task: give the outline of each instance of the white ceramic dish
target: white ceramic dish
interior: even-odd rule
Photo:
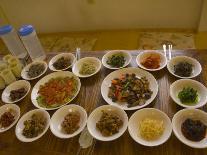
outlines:
[[[31,96],[31,100],[35,107],[36,107],[40,109],[49,110],[54,110],[59,108],[71,102],[78,94],[80,90],[81,84],[80,79],[71,72],[67,71],[58,71],[60,72],[55,72],[47,75],[47,76],[44,77],[36,83],[32,90]],[[70,101],[57,107],[53,108],[47,108],[39,106],[37,100],[35,99],[39,96],[38,93],[40,86],[43,85],[51,79],[53,78],[57,78],[58,77],[73,77],[77,80],[78,84],[77,87],[77,91],[71,99]]]
[[[142,52],[137,56],[136,61],[137,65],[141,68],[149,71],[157,71],[163,69],[167,64],[167,60],[166,56],[162,53],[157,51],[144,51],[146,52]],[[156,69],[149,69],[143,66],[142,63],[144,60],[150,56],[153,55],[160,57],[160,67]]]
[[[96,139],[102,141],[111,141],[116,139],[120,137],[126,131],[128,123],[128,117],[125,111],[124,111],[118,107],[110,105],[104,105],[95,109],[90,115],[87,122],[87,127],[90,134]],[[100,119],[102,115],[102,112],[103,110],[114,114],[118,116],[123,122],[123,126],[119,129],[119,132],[111,136],[106,137],[102,135],[100,131],[96,128],[96,124]]]
[[[94,75],[100,71],[102,65],[100,60],[98,58],[94,57],[86,57],[84,58],[83,58],[79,60],[74,64],[72,68],[72,72],[77,76],[83,78],[89,77]],[[83,75],[79,73],[81,69],[81,68],[84,63],[92,63],[95,67],[96,72],[95,70],[95,72],[89,75]]]
[[[47,70],[48,66],[46,62],[44,61],[33,61],[33,62],[24,67],[21,73],[21,77],[26,80],[33,80],[38,78],[42,76]],[[30,66],[35,64],[43,64],[45,68],[43,72],[39,75],[35,77],[31,78],[28,76],[28,72],[30,67],[32,67]]]
[[[0,107],[0,117],[6,112],[11,110],[11,111],[14,116],[14,122],[9,126],[5,128],[1,128],[0,126],[0,133],[4,132],[8,130],[14,126],[17,122],[20,116],[20,109],[18,105],[14,104],[6,104]]]
[[[196,59],[186,56],[177,56],[175,57],[174,57],[168,62],[167,67],[168,71],[173,75],[179,78],[193,78],[197,76],[201,73],[202,69],[201,65],[200,64]],[[175,74],[174,71],[174,65],[178,64],[179,63],[181,62],[187,62],[193,65],[193,69],[192,74],[190,77],[183,77]]]
[[[48,112],[44,110],[40,109],[35,109],[33,110],[32,110],[23,115],[18,122],[16,126],[16,131],[15,129],[16,136],[20,141],[25,142],[32,142],[40,138],[45,134],[49,127],[50,121],[50,116]],[[41,115],[46,119],[46,124],[44,129],[43,132],[36,137],[32,138],[27,138],[22,134],[24,127],[24,123],[26,120],[30,120],[32,115],[34,114]]]
[[[49,62],[49,69],[53,71],[61,71],[62,70],[63,71],[68,69],[71,68],[76,61],[76,56],[75,58],[74,54],[70,53],[63,53],[59,54],[53,57]],[[59,59],[63,57],[65,58],[69,58],[71,63],[70,65],[63,69],[59,70],[57,69],[53,66],[54,62],[55,62]]]
[[[101,87],[101,93],[104,99],[108,104],[118,106],[123,109],[126,110],[134,110],[142,108],[150,104],[155,98],[158,92],[158,84],[156,80],[153,75],[148,72],[138,68],[129,67],[131,68],[126,68],[115,71],[111,73],[107,76],[106,77],[103,81]],[[144,105],[139,105],[132,107],[127,107],[127,104],[125,103],[112,102],[112,99],[108,97],[109,88],[111,85],[111,80],[112,80],[119,77],[124,74],[127,74],[125,73],[132,74],[132,73],[136,74],[136,77],[140,78],[145,76],[150,83],[150,85],[149,87],[153,93],[152,94],[150,99],[148,99]]]
[[[26,97],[30,90],[31,86],[29,82],[25,80],[19,80],[17,81],[16,81],[7,86],[4,90],[2,94],[2,101],[6,103],[15,103],[20,101],[24,98]],[[25,88],[26,92],[26,94],[24,96],[17,100],[13,101],[10,99],[10,92],[13,90],[19,89],[21,88]]]
[[[178,80],[171,84],[170,89],[170,95],[174,102],[175,102],[179,105],[186,108],[198,108],[204,106],[207,102],[207,89],[204,85],[197,81],[189,79],[182,79]],[[190,87],[195,89],[196,91],[197,89],[198,97],[198,101],[196,104],[192,104],[186,105],[188,104],[183,104],[178,97],[179,92],[183,90],[182,89],[185,87]]]
[[[123,68],[129,65],[132,59],[132,57],[130,53],[124,50],[114,50],[107,52],[102,58],[102,63],[106,68],[111,69],[115,69],[113,70]],[[117,67],[113,67],[107,64],[107,62],[108,58],[112,56],[113,55],[115,54],[122,54],[125,58],[125,63],[122,67],[118,67],[117,69]]]
[[[207,137],[206,137],[202,140],[198,142],[196,142],[186,139],[182,133],[181,128],[182,123],[187,119],[189,118],[195,120],[199,120],[205,124],[206,126],[207,124],[207,113],[198,109],[184,109],[179,111],[174,115],[174,116],[172,120],[173,130],[174,133],[177,138],[183,143],[193,148],[207,148]]]
[[[72,104],[70,105],[68,105],[64,106],[56,111],[53,115],[51,119],[50,126],[50,128],[53,134],[58,137],[61,138],[71,138],[79,134],[85,128],[87,121],[87,114],[84,108],[80,106]],[[63,130],[61,125],[64,120],[64,117],[71,112],[78,112],[80,115],[79,129],[74,132],[75,133],[69,134],[68,134]]]
[[[128,126],[128,130],[131,137],[138,143],[145,146],[157,146],[162,144],[167,141],[170,137],[172,132],[172,126],[171,121],[167,115],[163,112],[157,109],[153,108],[145,108],[137,111],[130,117]],[[164,125],[164,129],[165,127],[163,134],[157,139],[151,141],[143,139],[141,136],[139,132],[139,124],[144,118],[148,118],[163,121]]]

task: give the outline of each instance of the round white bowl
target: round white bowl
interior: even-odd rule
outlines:
[[[132,57],[130,53],[126,51],[122,50],[114,50],[107,52],[102,58],[102,63],[105,67],[109,69],[114,69],[112,70],[123,68],[129,65],[132,59]],[[112,56],[113,55],[115,54],[122,54],[125,58],[125,63],[122,67],[118,67],[117,69],[117,67],[113,67],[107,64],[107,62],[108,58]]]
[[[126,131],[128,123],[128,117],[125,111],[115,106],[109,105],[104,105],[95,109],[90,115],[87,122],[87,127],[90,134],[96,139],[102,141],[111,141],[116,139],[120,137]],[[123,126],[119,129],[119,132],[111,136],[107,137],[103,136],[100,131],[96,128],[96,124],[100,119],[102,115],[102,111],[104,110],[105,111],[112,112],[118,116],[123,122]]]
[[[2,101],[6,103],[15,103],[20,101],[24,98],[26,97],[30,90],[31,86],[29,82],[25,80],[19,80],[17,81],[16,81],[7,86],[4,90],[2,94]],[[17,100],[13,101],[10,99],[10,92],[13,90],[19,89],[23,87],[24,89],[25,87],[26,92],[24,96]]]
[[[207,124],[207,113],[198,109],[184,109],[179,111],[174,115],[174,116],[172,120],[173,130],[174,133],[177,138],[183,143],[193,148],[207,148],[207,137],[206,137],[202,140],[198,142],[196,142],[186,139],[182,133],[181,128],[182,123],[188,118],[202,121],[206,126]]]
[[[42,76],[47,70],[48,66],[46,62],[44,61],[33,61],[33,62],[24,67],[21,73],[21,77],[26,80],[33,80],[38,78]],[[43,72],[39,75],[35,77],[31,78],[29,77],[27,71],[28,73],[28,71],[32,64],[33,66],[35,64],[43,64],[45,68]]]
[[[172,126],[170,118],[163,112],[157,109],[153,108],[145,108],[137,111],[130,117],[128,126],[128,130],[131,137],[138,143],[145,146],[156,146],[160,145],[164,143],[170,138],[172,131]],[[164,130],[163,134],[157,139],[150,141],[143,139],[139,133],[139,124],[144,118],[149,118],[163,121],[165,129]]]
[[[13,112],[14,116],[14,120],[15,119],[13,123],[9,126],[5,128],[0,128],[0,133],[4,132],[8,130],[14,126],[17,122],[20,116],[20,109],[18,105],[14,104],[6,104],[0,107],[0,117],[7,111],[9,111],[11,109],[14,113]]]
[[[84,108],[78,105],[72,104],[71,105],[67,105],[57,110],[53,115],[51,119],[50,125],[50,129],[54,135],[60,138],[71,138],[77,135],[81,132],[82,132],[86,125],[87,121],[87,114]],[[75,112],[76,110],[80,115],[79,129],[74,132],[75,133],[69,134],[65,133],[61,125],[64,120],[65,116],[69,113],[71,112]]]
[[[38,109],[50,110],[54,110],[59,108],[71,102],[78,94],[80,90],[81,86],[81,84],[80,79],[71,72],[67,71],[57,71],[59,72],[54,72],[47,75],[38,81],[33,88],[31,94],[31,100],[35,107],[40,108]],[[47,108],[39,106],[37,101],[36,99],[39,95],[38,93],[40,86],[45,84],[46,83],[51,79],[53,78],[57,78],[58,77],[73,77],[78,81],[77,90],[77,91],[71,99],[70,101],[64,104],[54,108]]]
[[[74,54],[70,53],[63,53],[59,54],[53,57],[49,62],[49,69],[53,71],[61,71],[62,70],[63,71],[68,69],[71,68],[76,61],[76,56],[75,58]],[[67,58],[69,58],[71,62],[71,64],[70,65],[63,69],[59,70],[57,69],[53,66],[54,62],[55,62],[62,57]]]
[[[117,106],[121,108],[121,109],[128,110],[134,110],[142,108],[150,104],[155,98],[158,92],[158,84],[156,80],[152,74],[144,70],[138,68],[130,67],[129,68],[125,68],[118,70],[115,71],[111,73],[107,76],[106,77],[103,81],[101,87],[101,92],[102,96],[104,99],[108,104]],[[125,103],[113,102],[111,98],[108,97],[109,88],[111,85],[111,81],[116,78],[120,77],[121,75],[126,74],[126,73],[131,74],[133,73],[137,75],[135,76],[140,78],[145,76],[150,83],[149,87],[153,93],[152,94],[150,99],[148,99],[144,105],[139,105],[132,107],[127,107],[127,103]]]
[[[102,65],[100,60],[98,58],[94,57],[87,57],[83,58],[79,60],[74,64],[72,68],[72,72],[77,76],[83,78],[89,77],[94,75],[98,73],[100,70]],[[93,63],[96,69],[97,70],[93,73],[89,75],[83,75],[78,72],[80,71],[83,64],[84,63],[88,63],[86,62],[91,63]]]
[[[166,56],[162,53],[157,51],[144,51],[146,52],[142,52],[137,56],[136,61],[137,65],[141,68],[149,71],[157,71],[163,69],[167,64],[167,60]],[[145,67],[141,64],[143,60],[144,60],[150,56],[152,55],[156,55],[160,57],[160,67],[156,69],[150,69]]]
[[[193,78],[197,76],[201,73],[202,69],[201,65],[200,64],[196,59],[186,56],[177,56],[175,57],[174,57],[170,60],[169,61],[167,64],[167,68],[170,73],[175,76],[179,78]],[[179,63],[181,62],[187,62],[193,65],[193,68],[192,75],[188,77],[183,77],[175,74],[174,71],[174,65],[178,64]]]
[[[171,84],[170,89],[170,95],[174,102],[183,107],[188,108],[198,108],[204,106],[207,102],[207,88],[201,83],[197,81],[189,79],[181,79],[179,80],[178,80]],[[195,89],[196,91],[197,89],[198,97],[198,102],[196,104],[186,105],[188,104],[183,104],[178,97],[178,93],[185,87],[190,87]]]
[[[40,109],[35,109],[33,110],[32,110],[23,115],[18,122],[16,126],[16,128],[15,132],[16,136],[20,141],[25,142],[32,142],[40,138],[45,134],[49,127],[50,121],[50,116],[48,112],[44,110]],[[27,138],[22,134],[24,127],[24,121],[31,119],[31,116],[34,114],[39,114],[43,115],[44,118],[45,116],[46,121],[46,125],[44,131],[36,137],[32,138]]]

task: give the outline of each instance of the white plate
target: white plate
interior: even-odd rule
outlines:
[[[50,128],[53,134],[56,136],[60,138],[71,138],[79,134],[83,130],[86,125],[87,121],[87,114],[84,108],[80,106],[72,104],[70,105],[68,105],[64,106],[56,111],[53,115],[51,119],[50,126]],[[71,134],[69,134],[65,133],[61,126],[62,122],[63,122],[66,115],[71,112],[75,112],[75,111],[79,113],[80,115],[79,129],[73,133]]]
[[[120,137],[126,131],[128,123],[128,117],[125,111],[121,109],[118,107],[110,105],[104,105],[95,109],[90,115],[87,122],[87,125],[89,133],[96,139],[102,141],[111,141],[116,139]],[[116,115],[123,121],[123,125],[122,126],[119,130],[119,132],[111,136],[106,137],[102,135],[100,131],[96,128],[96,124],[100,119],[102,115],[102,110],[107,111]]]
[[[31,86],[29,82],[25,80],[19,80],[17,81],[16,81],[7,86],[4,90],[2,94],[2,101],[6,103],[15,103],[20,101],[24,98],[26,97],[30,90]],[[24,96],[17,100],[13,101],[10,99],[10,92],[13,90],[19,89],[21,88],[25,88],[26,92]]]
[[[199,120],[205,124],[206,126],[207,124],[207,113],[198,109],[184,109],[179,111],[174,115],[174,116],[172,120],[173,130],[174,133],[177,138],[183,143],[193,148],[207,148],[207,137],[206,137],[202,140],[198,142],[196,142],[186,139],[182,133],[181,128],[182,123],[187,119],[190,118],[190,119]]]
[[[78,94],[80,90],[81,84],[80,79],[71,72],[67,71],[58,71],[60,72],[55,72],[47,75],[37,82],[35,86],[33,87],[31,95],[31,100],[35,107],[46,110],[54,110],[59,108],[71,102]],[[39,106],[37,100],[35,99],[39,96],[38,93],[40,86],[41,85],[43,85],[51,79],[53,78],[57,78],[58,77],[74,77],[77,81],[78,83],[77,88],[77,92],[75,93],[73,98],[68,102],[64,104],[54,108],[47,108]]]
[[[100,71],[102,65],[100,60],[98,58],[94,57],[86,57],[84,58],[83,58],[79,60],[74,64],[72,68],[72,72],[77,76],[83,78],[89,77],[94,75]],[[83,75],[79,73],[80,70],[83,64],[84,63],[93,63],[96,68],[96,71],[93,73],[89,75]]]
[[[157,109],[153,108],[145,108],[137,111],[130,117],[128,126],[128,130],[130,134],[131,137],[138,143],[145,146],[157,146],[162,144],[167,141],[170,137],[172,132],[172,126],[171,121],[167,115],[163,112]],[[142,120],[144,119],[147,118],[163,121],[164,125],[165,128],[163,133],[158,139],[150,141],[143,138],[141,136],[139,132],[139,125]]]
[[[117,106],[125,110],[134,110],[142,108],[150,104],[155,98],[158,92],[158,84],[156,80],[153,75],[148,72],[138,68],[131,67],[129,68],[124,68],[113,72],[108,75],[103,81],[101,87],[101,93],[104,99],[108,104]],[[108,97],[108,94],[109,88],[111,85],[111,81],[116,78],[118,78],[122,75],[127,73],[130,74],[134,73],[135,75],[136,73],[136,77],[140,78],[145,76],[149,82],[150,83],[149,87],[153,93],[152,94],[150,99],[148,99],[144,105],[139,105],[132,107],[127,107],[127,104],[125,103],[120,103],[112,102],[112,99]]]
[[[166,56],[162,53],[157,51],[144,51],[146,52],[142,52],[137,56],[136,61],[137,65],[141,68],[149,71],[157,71],[163,69],[167,64],[167,60]],[[152,55],[156,55],[160,57],[160,67],[156,69],[149,69],[145,67],[141,64],[141,62],[150,56]]]
[[[32,110],[23,115],[18,122],[16,126],[15,132],[16,136],[20,141],[25,142],[31,142],[36,140],[40,138],[45,134],[49,127],[50,121],[50,116],[48,112],[44,110],[40,109],[35,109],[33,110]],[[24,127],[24,123],[26,120],[30,120],[32,115],[34,114],[38,114],[36,115],[40,114],[43,115],[43,116],[46,120],[46,124],[44,129],[43,132],[36,137],[32,138],[27,138],[22,134]]]
[[[24,67],[21,73],[21,77],[26,80],[33,80],[38,78],[42,76],[47,70],[48,66],[46,62],[44,61],[33,61],[33,62]],[[35,77],[31,78],[28,76],[28,72],[30,67],[32,67],[30,66],[35,64],[43,64],[45,68],[45,70],[39,75]]]
[[[174,57],[168,62],[167,67],[168,71],[173,75],[179,78],[193,78],[197,76],[201,73],[202,69],[202,68],[199,62],[195,59],[190,57],[184,56],[178,56]],[[179,63],[181,62],[187,62],[193,65],[193,69],[192,74],[190,77],[183,77],[175,74],[174,71],[174,65],[178,64]]]
[[[76,60],[75,56],[73,55],[75,54],[69,53],[63,53],[59,54],[53,57],[49,62],[49,69],[53,71],[61,71],[62,70],[63,71],[68,69],[72,67]],[[55,62],[62,57],[66,58],[70,58],[71,64],[65,68],[60,70],[54,68],[56,67],[53,66],[54,62]]]
[[[114,50],[107,52],[102,58],[102,63],[106,68],[111,69],[118,69],[123,68],[127,66],[128,66],[132,59],[132,57],[130,53],[124,50]],[[122,67],[116,68],[118,67],[112,67],[109,65],[107,63],[108,58],[112,56],[113,55],[115,54],[122,54],[125,58],[125,63]]]
[[[7,110],[8,112],[11,108],[12,112],[13,115],[14,113],[14,119],[15,119],[13,123],[9,126],[5,128],[0,128],[0,133],[4,132],[8,130],[16,124],[20,116],[20,109],[18,105],[14,104],[6,104],[0,107],[0,118]]]
[[[182,80],[178,80],[171,84],[170,89],[170,95],[174,102],[175,102],[179,105],[186,108],[198,108],[204,106],[207,102],[207,89],[204,85],[197,81],[189,79],[180,79]],[[197,89],[198,97],[198,102],[195,104],[190,105],[184,104],[182,103],[178,97],[178,93],[185,87],[190,87],[195,89],[196,91]]]

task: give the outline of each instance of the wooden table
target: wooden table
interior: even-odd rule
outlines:
[[[181,143],[173,134],[167,142],[160,146],[154,147],[146,147],[138,144],[132,139],[127,130],[121,137],[114,141],[110,142],[103,142],[95,140],[93,141],[93,145],[87,149],[81,149],[78,142],[79,135],[73,138],[69,139],[62,139],[56,138],[49,129],[44,136],[38,140],[34,142],[30,143],[23,143],[18,140],[15,135],[15,127],[6,132],[0,134],[0,155],[67,155],[106,155],[104,154],[113,155],[131,155],[135,154],[146,155],[203,155],[207,154],[207,149],[194,149],[187,146]],[[80,105],[86,109],[88,115],[98,106],[105,104],[107,104],[101,96],[100,87],[103,80],[111,71],[103,67],[102,67],[101,71],[96,75],[90,78],[85,79],[81,79],[82,86],[80,92],[76,98],[72,103]],[[160,71],[152,73],[158,81],[159,87],[159,91],[157,96],[155,100],[147,107],[153,107],[161,110],[165,112],[171,119],[176,112],[182,108],[175,104],[169,96],[169,88],[171,83],[178,79],[168,73],[166,68]],[[203,68],[202,74],[195,79],[203,83],[207,82],[207,50],[199,51],[189,50],[187,51],[173,51],[172,56],[181,55],[185,55],[193,57],[197,59],[201,64]],[[21,116],[28,111],[35,108],[32,103],[30,99],[30,94],[25,99],[18,104],[21,109]],[[95,51],[91,52],[82,52],[81,57],[91,56],[98,57],[100,60],[105,53],[104,51]],[[140,51],[130,51],[133,56],[133,59],[130,66],[136,66],[135,59],[137,55]],[[127,111],[129,117],[135,111]],[[54,55],[55,54],[48,54],[48,60]],[[31,82],[32,86],[39,80]],[[51,117],[54,111],[50,111]],[[3,105],[2,100],[0,105]],[[207,107],[202,108],[207,110]]]

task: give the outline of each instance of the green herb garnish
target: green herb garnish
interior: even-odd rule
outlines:
[[[182,89],[183,90],[179,92],[178,97],[182,103],[187,104],[194,104],[198,102],[198,95],[197,90],[194,89],[189,87],[185,87]]]
[[[113,67],[123,67],[123,66],[125,62],[125,57],[121,54],[116,54],[112,55],[112,56],[108,58],[107,63],[108,64]]]

